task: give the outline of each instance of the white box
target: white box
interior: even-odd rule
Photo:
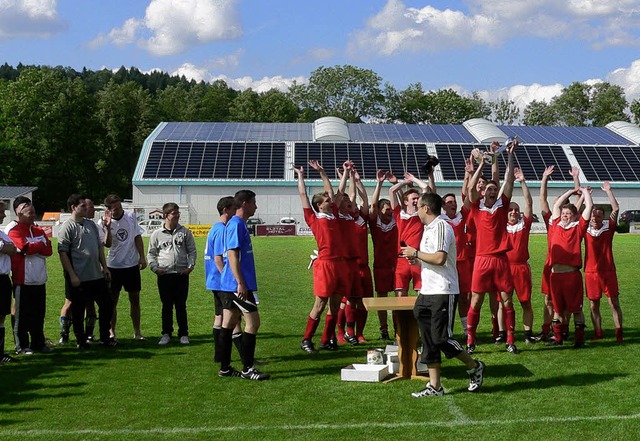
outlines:
[[[341,369],[341,381],[377,382],[381,381],[389,375],[387,365],[353,364]]]
[[[399,371],[398,345],[387,345],[385,348],[385,353],[387,360],[387,365],[389,374],[397,374]]]

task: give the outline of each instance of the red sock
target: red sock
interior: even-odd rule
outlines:
[[[327,344],[331,338],[335,337],[336,318],[333,315],[327,314],[325,322],[325,326],[321,340],[321,344]]]
[[[542,331],[543,335],[548,335],[551,329],[551,324],[549,323],[544,323],[542,326]]]
[[[563,342],[562,324],[560,323],[553,323],[552,325],[554,336],[555,341],[559,343]]]
[[[616,338],[617,343],[619,344],[623,343],[623,329],[621,328],[615,328],[615,332]]]
[[[576,326],[575,328],[574,343],[579,344],[583,344],[584,342],[585,332],[584,325],[580,326]]]
[[[354,336],[355,334],[354,328],[356,319],[356,310],[350,301],[345,306],[344,312],[346,321],[346,326],[345,330],[350,336]]]
[[[303,338],[311,340],[315,334],[320,322],[319,318],[314,320],[309,315],[307,322],[306,329]]]
[[[594,335],[593,340],[598,340],[603,338],[604,336],[603,329],[601,328],[594,330]]]
[[[499,328],[497,316],[492,316],[491,320],[492,322],[492,332],[491,330],[494,339],[498,338],[499,334]]]
[[[505,325],[507,333],[507,344],[514,345],[515,337],[514,339],[515,321],[515,311],[513,307],[504,307],[503,310]]]
[[[337,323],[338,334],[340,335],[344,335],[345,321],[345,311],[346,307],[344,308],[340,308],[338,311],[336,325]]]
[[[568,335],[569,333],[569,325],[568,323],[564,324],[563,322],[561,329],[561,330],[563,334]]]
[[[475,344],[476,336],[476,332],[479,321],[480,315],[480,311],[475,309],[471,305],[467,315],[467,336],[468,334],[467,343],[470,344]]]

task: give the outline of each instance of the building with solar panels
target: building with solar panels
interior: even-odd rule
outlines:
[[[598,189],[603,181],[611,182],[621,210],[640,208],[640,127],[626,122],[613,122],[604,127],[499,126],[483,119],[472,119],[460,125],[349,124],[339,118],[325,117],[311,123],[265,123],[163,122],[146,138],[133,178],[133,204],[151,211],[170,201],[181,205],[188,216],[183,222],[193,224],[210,224],[218,220],[216,205],[220,197],[234,194],[238,189],[250,189],[256,192],[258,209],[255,216],[273,224],[283,217],[292,217],[304,223],[295,174],[291,169],[292,164],[305,166],[305,177],[309,194],[322,191],[322,183],[316,171],[307,166],[307,160],[318,159],[337,186],[338,178],[335,169],[348,159],[354,161],[365,186],[373,192],[378,169],[391,171],[400,178],[407,171],[426,181],[422,166],[429,156],[437,156],[440,162],[434,172],[439,194],[460,193],[465,171],[464,162],[474,147],[484,149],[493,141],[504,142],[508,137],[519,136],[520,144],[515,157],[516,166],[521,168],[534,197],[534,212],[539,214],[538,191],[544,169],[551,165],[557,166],[549,185],[549,202],[573,185],[569,171],[572,166],[581,167],[580,182],[593,187],[594,203],[608,205],[606,195]],[[522,195],[516,183],[513,200],[522,204]],[[500,156],[501,170],[506,168],[506,156]]]

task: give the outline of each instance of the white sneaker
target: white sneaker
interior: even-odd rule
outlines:
[[[170,335],[168,334],[163,334],[161,338],[158,343],[160,345],[165,345],[169,343],[171,339]]]
[[[180,338],[180,343],[183,344],[190,344],[190,341],[188,336],[183,336],[181,337]]]

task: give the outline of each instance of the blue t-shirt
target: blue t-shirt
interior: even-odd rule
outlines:
[[[225,236],[225,244],[226,252],[231,249],[239,249],[240,269],[245,281],[248,291],[257,291],[257,283],[254,259],[250,233],[245,222],[239,216],[233,216],[226,225]],[[221,274],[221,290],[229,292],[237,292],[237,284],[227,260]]]
[[[208,234],[204,252],[205,277],[206,289],[211,290],[220,290],[220,281],[221,275],[215,263],[215,256],[223,256],[223,261],[226,262],[226,253],[224,241],[225,229],[225,224],[222,222],[218,222],[212,226]]]

